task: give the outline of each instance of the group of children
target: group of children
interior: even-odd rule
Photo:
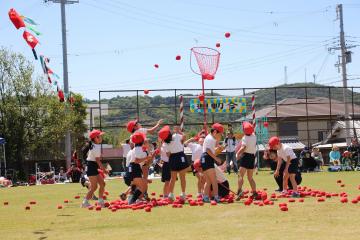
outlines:
[[[158,132],[159,143],[156,148],[147,140],[147,134],[155,134],[156,130],[162,123],[162,119],[151,129],[143,128],[138,121],[134,120],[127,123],[127,129],[131,135],[130,140],[130,148],[126,156],[126,173],[124,177],[124,182],[128,187],[127,191],[121,194],[120,199],[128,199],[128,203],[132,204],[141,199],[148,199],[147,192],[150,180],[148,180],[149,168],[155,157],[160,155],[161,180],[164,184],[163,189],[163,197],[175,201],[174,189],[176,181],[180,179],[181,190],[180,199],[186,200],[186,180],[188,171],[192,171],[197,180],[198,197],[202,197],[203,202],[208,202],[212,199],[217,202],[231,191],[223,171],[217,166],[222,164],[222,160],[217,156],[223,149],[220,145],[220,141],[224,132],[224,127],[218,123],[213,124],[209,132],[201,131],[196,137],[186,140],[185,134],[176,126],[172,129],[168,126],[162,127]],[[243,186],[245,173],[251,187],[253,198],[257,197],[256,185],[253,175],[255,167],[256,139],[253,125],[244,121],[243,126],[244,135],[236,152],[236,157],[239,162],[237,198],[241,198],[243,194]],[[298,160],[292,149],[286,145],[281,143],[278,137],[272,137],[269,141],[269,146],[271,150],[276,152],[276,157],[271,158],[277,162],[274,178],[283,178],[281,190],[286,191],[289,187],[293,189],[292,193],[294,197],[298,197],[296,176],[298,164]],[[99,185],[99,191],[98,201],[100,206],[104,205],[103,195],[105,184],[104,179],[99,175],[99,171],[107,172],[101,164],[101,137],[104,133],[98,130],[93,130],[90,134],[91,142],[87,156],[87,174],[90,184],[88,193],[84,199],[82,206],[86,207],[90,206],[89,201]],[[189,164],[184,153],[184,147],[188,147],[192,153],[192,160]]]

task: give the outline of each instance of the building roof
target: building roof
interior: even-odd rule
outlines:
[[[256,117],[280,118],[285,117],[306,117],[308,112],[308,117],[329,116],[344,116],[344,104],[340,101],[332,99],[330,104],[330,98],[320,97],[315,98],[310,98],[306,99],[298,98],[287,98],[282,100],[278,102],[276,107],[272,105],[256,111]],[[349,113],[351,116],[353,111],[355,115],[360,115],[360,106],[354,104],[354,111],[352,108],[352,104],[349,104]],[[307,104],[307,110],[305,109]]]
[[[341,141],[345,139],[346,139],[346,125],[345,121],[337,121],[334,125],[331,132],[327,137],[322,143],[333,143]],[[349,133],[351,138],[355,137],[359,138],[360,136],[360,121],[353,121],[351,120],[349,121],[350,129]]]

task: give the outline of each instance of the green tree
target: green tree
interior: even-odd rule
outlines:
[[[61,103],[49,85],[43,78],[33,79],[33,65],[21,55],[5,49],[0,49],[0,133],[7,141],[6,147],[7,159],[9,167],[16,169],[22,177],[24,174],[24,161],[29,160],[41,160],[64,159],[64,150],[63,143],[66,130],[69,128],[75,143],[74,148],[78,148],[83,144],[86,127],[84,123],[86,112],[80,95],[74,94],[73,95],[75,101],[68,111],[65,111],[65,105],[70,103]]]

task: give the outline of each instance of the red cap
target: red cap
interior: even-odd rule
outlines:
[[[104,134],[105,133],[99,130],[94,129],[94,130],[91,131],[89,135],[89,138],[92,139],[96,138],[96,137]]]
[[[194,161],[193,166],[196,171],[200,171],[199,170],[201,167],[201,163],[200,159],[198,159]]]
[[[131,133],[132,133],[135,127],[138,122],[137,120],[131,120],[133,121],[129,121],[127,124],[127,131]]]
[[[134,144],[138,144],[144,142],[146,138],[145,134],[140,132],[138,132],[134,133],[131,137],[131,140]]]
[[[250,135],[254,132],[254,128],[252,124],[248,122],[243,122],[243,130],[246,135]]]
[[[224,128],[220,123],[216,123],[212,125],[212,129],[214,129],[218,131],[219,133],[223,133],[224,132]]]
[[[163,127],[158,133],[158,137],[162,140],[166,140],[168,137],[171,131],[170,132],[170,127],[167,125]]]
[[[276,145],[280,144],[280,139],[277,137],[275,136],[270,138],[268,143],[270,147],[271,148],[272,148]]]

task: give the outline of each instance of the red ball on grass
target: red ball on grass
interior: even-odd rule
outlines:
[[[144,208],[145,212],[151,212],[151,207],[146,207]]]
[[[337,180],[337,183],[341,183],[343,181],[341,180]]]
[[[116,212],[117,210],[117,208],[112,208],[111,210],[112,212]]]
[[[217,205],[217,202],[213,200],[209,203],[214,206]]]
[[[151,196],[155,196],[156,194],[157,193],[153,192],[152,191]]]
[[[95,208],[93,206],[89,206],[88,209],[89,210],[93,210]]]
[[[104,205],[105,207],[109,207],[110,205],[110,203],[109,202],[105,202]]]
[[[177,61],[181,60],[181,56],[179,55],[177,55],[176,58],[176,60],[179,60]]]
[[[250,206],[252,203],[252,201],[247,201],[249,200],[245,201],[244,203],[246,206]]]
[[[64,207],[62,205],[58,205],[57,208],[58,209],[62,209]]]
[[[345,184],[341,184],[340,187],[345,187]]]
[[[64,203],[69,203],[69,200],[64,200]]]
[[[30,206],[25,206],[25,210],[30,210]]]
[[[30,201],[30,205],[35,205],[36,203],[36,201]]]
[[[339,200],[343,203],[347,203],[348,201],[349,200],[345,197],[343,197]]]
[[[360,194],[357,198],[358,201],[360,201]]]
[[[351,202],[354,204],[357,204],[358,202],[358,200],[357,199],[353,199]]]
[[[220,43],[216,43],[216,47],[219,48],[220,47]]]
[[[225,35],[226,38],[228,38],[232,35],[228,32],[226,32]]]
[[[295,199],[289,199],[288,201],[292,203],[295,202]]]
[[[6,205],[9,205],[9,202],[5,202],[2,204]]]
[[[323,197],[319,198],[316,200],[319,202],[325,202],[325,198],[321,198]]]
[[[97,211],[101,211],[102,207],[101,209],[101,206],[98,206],[94,209]]]
[[[283,206],[279,209],[282,211],[288,211],[288,207],[284,206]]]
[[[73,197],[76,199],[80,199],[80,196],[77,195]]]
[[[109,194],[109,192],[108,191],[104,191],[104,194],[108,196]]]
[[[302,198],[298,200],[300,201],[298,202],[304,202],[304,199]]]

